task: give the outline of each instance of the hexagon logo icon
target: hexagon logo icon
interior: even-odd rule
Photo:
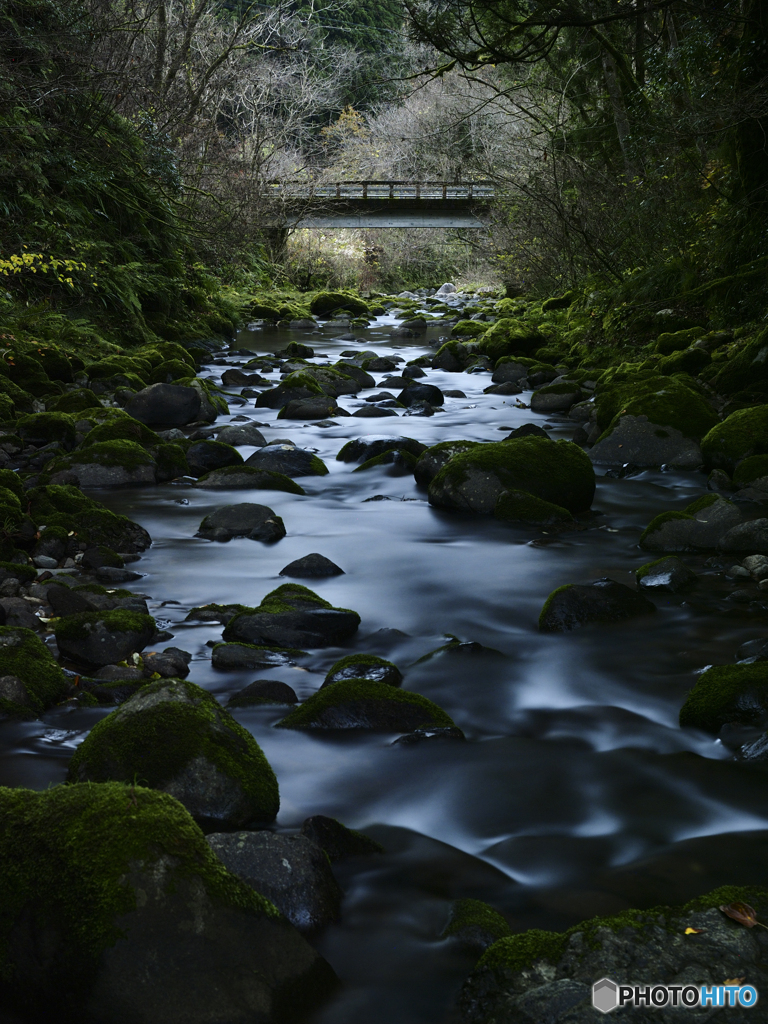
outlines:
[[[616,1008],[618,1004],[618,985],[608,978],[603,978],[593,984],[592,999],[592,1004],[595,1009],[602,1013],[606,1013],[610,1012]]]

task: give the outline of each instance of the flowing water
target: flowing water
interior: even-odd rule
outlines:
[[[390,475],[392,466],[354,474],[355,465],[334,460],[347,439],[370,434],[413,437],[428,445],[453,438],[493,442],[524,422],[539,422],[555,437],[570,437],[575,426],[564,417],[536,416],[511,397],[483,394],[489,376],[427,371],[429,383],[466,392],[432,417],[338,418],[336,427],[276,419],[276,411],[235,404],[216,426],[243,415],[260,424],[267,441],[286,437],[325,460],[329,476],[300,478],[306,497],[277,492],[211,492],[173,483],[146,489],[93,493],[113,510],[129,515],[149,530],[154,544],[133,567],[146,575],[130,587],[149,596],[150,611],[193,656],[190,678],[223,699],[256,678],[282,679],[303,698],[316,691],[330,665],[345,653],[364,650],[392,659],[404,672],[406,686],[443,706],[467,736],[467,743],[441,739],[405,746],[380,733],[310,734],[272,728],[285,709],[267,706],[234,712],[262,746],[278,777],[282,803],[276,829],[294,830],[309,814],[329,814],[381,841],[386,854],[343,862],[336,872],[346,893],[342,920],[322,933],[316,944],[344,982],[342,992],[317,1018],[317,1024],[429,1024],[455,1019],[454,1000],[474,961],[451,942],[439,939],[454,898],[483,898],[504,913],[514,930],[567,927],[584,918],[662,902],[681,902],[720,884],[764,883],[762,846],[768,834],[768,783],[762,773],[736,764],[720,742],[677,725],[679,707],[700,668],[732,661],[739,644],[764,633],[765,607],[735,603],[721,565],[688,560],[706,579],[694,596],[655,598],[658,614],[565,635],[539,634],[536,620],[546,596],[560,584],[604,577],[631,584],[635,569],[650,558],[638,548],[638,535],[656,513],[683,505],[706,491],[702,474],[649,471],[623,479],[599,475],[593,515],[583,530],[556,535],[433,510],[411,476]],[[209,602],[255,604],[286,579],[277,574],[288,563],[316,550],[343,567],[345,575],[305,582],[330,603],[358,610],[363,624],[347,648],[320,650],[302,667],[224,673],[212,670],[208,642],[220,640],[221,625],[183,622],[189,608]],[[0,784],[41,789],[63,781],[71,751],[105,710],[66,708],[33,722],[0,727]],[[389,338],[394,319],[382,316],[353,343],[334,339],[339,332],[241,332],[236,347],[266,354],[297,340],[313,345],[319,363],[355,347],[410,359],[429,351],[435,328],[416,342]],[[284,519],[288,536],[271,547],[240,538],[224,545],[194,538],[201,518],[217,506],[250,500],[268,505]],[[484,646],[416,661],[446,642],[446,633]],[[363,405],[364,393],[338,400],[350,412]],[[220,376],[222,359],[201,374]],[[246,357],[231,355],[226,365],[242,365]]]

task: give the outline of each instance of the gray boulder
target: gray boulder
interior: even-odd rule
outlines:
[[[628,587],[605,577],[588,585],[569,584],[555,590],[548,598],[543,607],[539,619],[539,629],[546,632],[560,632],[569,631],[593,623],[612,623],[656,611],[655,606],[642,595]]]
[[[281,681],[260,679],[250,684],[231,696],[226,704],[228,708],[250,707],[258,705],[293,705],[298,703],[298,698],[292,687]]]
[[[266,446],[267,442],[260,430],[255,426],[251,424],[236,425],[232,424],[221,429],[216,436],[218,441],[233,446],[239,446],[244,445],[260,447]]]
[[[325,475],[328,471],[324,463],[312,452],[286,444],[273,443],[261,448],[248,457],[245,463],[247,466],[282,474],[291,477],[314,475]]]
[[[265,669],[295,664],[295,657],[303,655],[303,651],[292,649],[280,649],[244,643],[230,642],[216,644],[212,652],[212,666],[218,670]]]
[[[599,441],[589,450],[589,458],[596,464],[620,464],[633,463],[639,466],[656,466],[667,465],[680,469],[696,469],[704,462],[699,444],[694,440],[684,436],[678,429],[668,426],[660,426],[652,422],[644,415],[626,415],[621,417],[609,435]]]
[[[324,577],[345,574],[343,570],[329,559],[318,553],[311,553],[290,563],[281,570],[279,575],[295,578],[301,578]]]
[[[242,503],[222,507],[205,517],[202,521],[197,535],[210,540],[225,542],[237,537],[244,537],[269,543],[276,541],[287,535],[282,519],[266,506],[249,503]]]
[[[662,513],[651,522],[640,538],[640,545],[644,550],[660,552],[678,552],[716,549],[721,539],[733,528],[741,524],[742,516],[740,510],[731,502],[719,496],[709,504],[699,507],[699,502],[694,503],[683,512]]]
[[[440,389],[433,385],[413,383],[402,391],[397,397],[397,401],[402,405],[406,407],[410,407],[422,402],[427,403],[433,407],[441,407],[444,403],[444,396]]]
[[[697,583],[698,575],[690,569],[676,556],[671,555],[642,566],[636,573],[638,584],[644,590],[664,591],[675,593],[686,589]]]
[[[131,397],[125,407],[125,411],[134,418],[147,425],[180,426],[193,422],[199,418],[201,407],[201,396],[196,388],[184,386],[158,383],[141,390]]]
[[[155,673],[164,678],[182,678],[188,676],[191,654],[175,647],[170,647],[161,652],[150,652],[143,655],[144,670],[147,675],[151,675]]]
[[[308,420],[319,420],[339,415],[341,411],[334,398],[326,396],[312,396],[312,397],[292,399],[280,411],[280,418]]]
[[[125,661],[132,654],[143,650],[156,633],[155,621],[150,615],[118,609],[109,611],[81,612],[58,620],[55,627],[56,643],[62,655],[79,665],[92,666],[101,666]]]
[[[532,412],[541,413],[564,412],[569,410],[581,397],[581,392],[578,386],[569,384],[553,384],[534,392],[531,398],[530,407]]]
[[[512,361],[499,363],[493,373],[492,380],[494,384],[515,383],[527,378],[529,371],[528,367],[518,362]]]
[[[727,531],[720,539],[717,547],[724,552],[748,552],[763,555],[768,555],[768,518],[761,518],[739,524]]]
[[[263,896],[272,901],[291,923],[301,932],[315,932],[339,916],[342,894],[323,849],[304,835],[287,836],[266,831],[257,832],[215,833],[206,837],[210,848],[229,871]]]
[[[258,608],[238,614],[228,622],[223,634],[224,640],[284,648],[323,647],[344,642],[356,633],[360,622],[360,616],[355,612],[347,609],[335,608],[306,587],[293,583],[284,584],[266,596]]]
[[[336,457],[336,461],[349,462],[365,462],[391,450],[399,450],[406,451],[417,457],[426,450],[426,445],[414,439],[402,436],[376,435],[371,434],[349,441],[341,448]]]

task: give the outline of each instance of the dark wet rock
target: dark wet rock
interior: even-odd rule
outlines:
[[[529,370],[527,366],[513,360],[499,362],[492,376],[492,380],[494,384],[501,384],[509,382],[516,383],[528,377]]]
[[[768,660],[768,638],[762,638],[746,642],[739,647],[737,654],[737,661],[761,661]]]
[[[335,879],[327,858],[320,847],[304,835],[287,836],[266,831],[257,832],[217,833],[207,836],[208,844],[227,869],[260,894],[273,902],[294,927],[304,932],[314,932],[339,917],[342,893]]]
[[[357,729],[406,732],[423,727],[445,726],[452,727],[456,725],[441,708],[420,695],[382,683],[349,678],[322,688],[278,723],[278,727],[297,729]]]
[[[248,606],[237,603],[224,605],[213,603],[196,607],[190,610],[184,621],[194,621],[213,622],[225,624],[237,614],[250,608]]]
[[[156,673],[164,678],[185,678],[189,672],[189,665],[192,658],[191,654],[176,647],[170,647],[160,652],[152,652],[144,653],[142,658],[144,666],[145,674],[150,675]]]
[[[264,382],[264,378],[258,373],[254,373],[248,374],[238,368],[229,368],[222,373],[222,385],[229,387],[242,387]]]
[[[509,490],[501,493],[494,509],[494,516],[501,521],[513,524],[521,523],[534,526],[555,528],[573,525],[574,519],[568,510],[551,502],[545,501],[521,490]]]
[[[385,391],[383,392],[375,393],[366,397],[364,401],[371,403],[385,401],[395,401],[395,397],[391,392]]]
[[[282,585],[265,597],[257,609],[235,616],[224,629],[224,640],[276,647],[322,647],[341,643],[353,636],[359,627],[360,617],[356,612],[334,607],[304,586],[290,583]]]
[[[768,983],[765,955],[768,944],[757,928],[750,930],[729,919],[717,907],[739,900],[755,906],[761,918],[768,909],[768,893],[728,886],[679,908],[658,907],[648,911],[629,911],[612,918],[592,918],[561,933],[536,930],[503,937],[487,949],[465,984],[459,1000],[463,1024],[557,1024],[593,1024],[597,1014],[592,1002],[593,983],[604,977],[619,985],[694,985],[698,997],[699,985],[722,985],[726,979],[746,976],[759,990]],[[637,1008],[622,1011],[631,1019],[668,1024],[685,1016],[685,1010]],[[737,1024],[745,1024],[754,1018],[754,1009],[735,1008],[723,1011]]]
[[[642,534],[639,543],[644,550],[659,552],[678,552],[716,549],[721,539],[742,520],[742,514],[736,505],[716,494],[711,494],[692,503],[682,512],[675,511],[662,513],[653,520]]]
[[[394,686],[400,686],[403,680],[402,674],[395,664],[376,655],[362,654],[355,654],[346,656],[335,663],[328,672],[325,677],[322,688],[345,679],[361,679],[388,684]]]
[[[31,517],[38,523],[45,523],[48,528],[59,527],[67,532],[76,529],[79,542],[92,546],[102,544],[117,551],[132,553],[144,550],[151,544],[151,539],[146,530],[126,517],[110,512],[104,505],[71,486],[49,485],[44,487],[35,486],[26,491],[25,498],[31,505]]]
[[[533,393],[530,403],[531,411],[539,413],[566,412],[577,402],[581,399],[582,395],[578,386],[569,382],[548,384]]]
[[[271,705],[292,705],[298,703],[298,698],[292,687],[282,681],[260,679],[250,684],[230,697],[227,703],[227,708],[247,707],[266,704]]]
[[[212,663],[213,667],[220,670],[265,669],[295,664],[297,658],[306,657],[306,652],[296,649],[282,649],[235,642],[226,642],[215,645],[212,652]]]
[[[401,736],[394,740],[394,744],[405,745],[411,745],[421,743],[426,741],[445,740],[457,740],[464,741],[466,738],[463,732],[456,726],[450,727],[445,726],[441,727],[420,728]]]
[[[13,626],[36,630],[42,629],[43,625],[40,620],[33,612],[30,604],[20,597],[1,597],[0,606],[2,610],[3,622],[9,626]]]
[[[211,694],[189,681],[162,680],[147,684],[120,707],[93,727],[70,761],[68,779],[73,782],[137,782],[162,791],[178,799],[205,830],[233,829],[274,820],[280,805],[275,775],[252,735],[239,725]]]
[[[358,418],[378,418],[397,415],[395,409],[382,406],[364,406],[352,413],[352,416]]]
[[[452,389],[443,391],[444,397],[456,398],[460,398],[465,399],[467,397],[466,393],[460,390],[456,389]]]
[[[712,667],[699,675],[680,712],[680,726],[691,726],[716,734],[726,723],[733,724],[764,727],[768,721],[768,662],[762,661]]]
[[[543,631],[568,631],[593,623],[611,623],[654,612],[656,607],[641,594],[624,585],[604,577],[589,585],[568,584],[557,589],[547,598],[539,618],[539,628]]]
[[[521,394],[523,389],[516,382],[506,382],[499,384],[494,384],[483,389],[483,394],[516,395]],[[549,410],[532,410],[535,411],[551,411]]]
[[[111,549],[103,545],[95,545],[86,549],[82,554],[80,565],[84,570],[96,570],[105,567],[124,568],[124,561],[121,556]]]
[[[384,452],[364,462],[353,471],[357,473],[384,466],[390,467],[388,475],[393,476],[412,475],[417,464],[417,458],[408,451],[396,449]]]
[[[742,565],[750,574],[755,579],[760,581],[768,577],[768,555],[762,554],[756,554],[749,556],[743,560]]]
[[[432,367],[450,372],[462,372],[473,360],[473,356],[461,342],[454,340],[445,343],[438,350],[432,360]]]
[[[97,666],[118,663],[126,660],[131,654],[142,651],[155,635],[156,627],[154,619],[148,615],[120,609],[109,611],[81,612],[58,620],[55,627],[56,642],[61,653],[76,664]]]
[[[380,386],[392,389],[400,389],[411,386],[412,382],[412,378],[401,376],[389,376],[380,381]]]
[[[244,537],[269,543],[279,540],[287,534],[282,519],[266,506],[249,503],[243,503],[219,508],[204,518],[200,525],[197,536],[216,541],[228,541],[236,537]]]
[[[416,664],[424,663],[433,659],[442,657],[459,658],[472,658],[489,657],[493,659],[505,657],[502,653],[495,649],[486,647],[478,642],[472,641],[462,641],[457,637],[450,634],[444,634],[449,638],[449,642],[422,656],[417,660]]]
[[[336,457],[337,461],[362,463],[391,450],[404,450],[417,457],[426,450],[426,446],[422,443],[411,438],[400,436],[376,435],[367,435],[347,442],[340,450]]]
[[[585,511],[590,507],[595,489],[594,470],[586,454],[574,444],[535,437],[523,437],[508,441],[484,444],[453,457],[438,473],[429,485],[429,503],[439,508],[484,514],[492,514],[503,491],[525,491],[533,496],[574,513]]]
[[[525,437],[540,437],[549,439],[548,433],[541,427],[537,424],[531,423],[526,423],[510,432],[504,440],[510,440]]]
[[[344,574],[344,570],[320,553],[311,553],[290,563],[281,570],[279,575],[297,578],[325,577]]]
[[[441,407],[444,403],[444,397],[442,391],[434,385],[424,384],[409,384],[397,397],[398,402],[402,405],[409,408],[419,403],[426,403],[433,407]]]
[[[144,389],[131,396],[125,407],[125,413],[147,425],[180,426],[196,421],[199,417],[201,406],[201,396],[196,388],[163,383],[157,383]]]
[[[450,917],[440,937],[444,939],[449,938],[456,940],[473,950],[482,952],[498,940],[511,935],[510,927],[504,917],[490,905],[475,899],[465,898],[454,901],[451,907]]]
[[[362,388],[372,388],[376,385],[373,377],[359,366],[352,363],[344,362],[337,362],[332,368],[352,379]]]
[[[133,691],[146,681],[144,671],[137,666],[121,665],[118,664],[114,665],[107,665],[98,667],[93,670],[94,674],[93,678],[101,682],[132,682],[137,684]]]
[[[261,447],[265,446],[267,442],[260,430],[255,425],[249,424],[231,424],[221,429],[216,436],[218,441],[225,444],[233,446],[250,446]]]
[[[660,466],[665,465],[681,469],[697,469],[704,461],[698,441],[686,436],[679,430],[671,426],[661,426],[651,421],[644,415],[625,415],[620,417],[616,425],[607,436],[597,442],[589,451],[589,456],[595,464],[613,464],[631,462],[641,466]]]
[[[64,674],[44,642],[30,629],[8,625],[0,625],[0,662],[2,675],[6,680],[0,698],[0,716],[23,716],[38,715],[63,698],[67,690]],[[23,700],[15,699],[21,695]]]
[[[194,486],[201,489],[218,490],[274,490],[301,495],[305,494],[304,489],[292,479],[284,474],[256,468],[243,464],[209,472],[195,482]]]
[[[454,455],[468,451],[478,446],[480,442],[458,440],[441,442],[422,452],[414,469],[414,476],[417,484],[424,487],[428,486],[440,470]]]
[[[292,402],[318,398],[318,399],[327,398],[320,384],[307,374],[299,371],[291,374],[278,385],[260,393],[255,404],[257,408],[267,408],[280,409]]]
[[[58,786],[40,794],[26,789],[3,790],[0,796],[0,874],[12,873],[16,884],[4,896],[5,913],[2,934],[6,968],[0,990],[3,1013],[28,1022],[88,1020],[92,1024],[149,1021],[159,1024],[271,1024],[279,1020],[299,1020],[306,1011],[317,1009],[336,982],[332,970],[270,902],[223,869],[199,830],[179,802],[147,788],[110,784]]]
[[[199,477],[216,470],[232,466],[243,466],[243,459],[239,452],[231,446],[218,441],[204,440],[191,445],[186,452],[186,456],[190,474]]]
[[[156,460],[142,445],[130,440],[120,439],[91,444],[51,463],[49,468],[59,480],[62,472],[74,474],[80,487],[113,487],[146,486],[156,483],[158,467]]]
[[[733,527],[722,536],[718,543],[719,550],[726,552],[748,552],[757,554],[768,555],[768,519],[761,518],[739,524]]]
[[[324,815],[314,815],[304,820],[300,833],[316,843],[325,853],[331,862],[338,861],[351,856],[362,856],[385,852],[380,844],[362,833],[348,828],[335,819]]]
[[[423,369],[417,365],[408,365],[402,371],[403,378],[418,379],[425,377],[426,375]]]
[[[397,367],[397,362],[389,357],[382,357],[376,356],[376,357],[365,360],[362,367],[367,373],[375,372],[394,371]]]
[[[46,598],[52,609],[55,617],[71,616],[82,612],[94,610],[92,605],[80,594],[66,586],[54,584],[47,589]]]
[[[290,400],[281,410],[279,414],[280,418],[303,420],[320,420],[344,414],[343,410],[337,405],[335,398],[325,396],[321,396]]]
[[[278,473],[291,477],[313,475],[326,475],[328,471],[326,466],[314,453],[291,445],[272,443],[254,452],[246,461],[246,466]]]
[[[663,591],[675,593],[685,590],[696,584],[698,577],[696,573],[690,569],[676,556],[667,556],[641,566],[636,572],[636,576],[639,586],[645,590]]]

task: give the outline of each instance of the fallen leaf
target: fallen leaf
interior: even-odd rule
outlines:
[[[685,929],[684,934],[688,935],[691,934],[699,934],[703,932],[703,929],[696,929],[690,926]]]
[[[767,927],[757,920],[757,915],[755,909],[748,904],[741,902],[735,902],[730,904],[720,906],[719,909],[727,916],[748,928],[758,925],[762,927]]]
[[[744,983],[746,976],[742,976],[742,977],[726,979],[723,984],[726,985],[740,985]]]

